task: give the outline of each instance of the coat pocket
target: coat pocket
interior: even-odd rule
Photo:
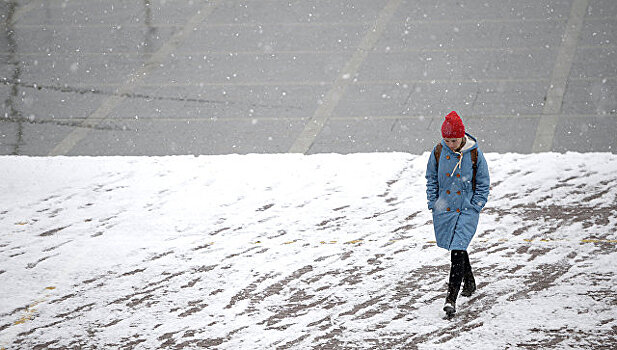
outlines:
[[[463,204],[463,209],[468,210],[472,210],[477,213],[479,213],[478,209],[473,205],[472,206],[471,200],[473,197],[473,192],[470,187],[469,189],[465,189],[463,193],[464,193]]]

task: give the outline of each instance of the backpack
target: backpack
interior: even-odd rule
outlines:
[[[470,151],[472,162],[473,173],[472,178],[472,189],[475,193],[476,187],[476,176],[478,167],[477,165],[477,161],[478,153],[477,148],[475,148]],[[434,155],[436,160],[437,168],[439,167],[439,161],[443,145],[440,142],[435,148]]]

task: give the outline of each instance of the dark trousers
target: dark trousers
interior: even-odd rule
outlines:
[[[467,252],[462,250],[451,250],[451,266],[448,287],[448,295],[446,301],[455,304],[463,279],[468,280],[473,278],[469,257]]]

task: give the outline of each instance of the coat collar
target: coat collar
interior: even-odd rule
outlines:
[[[461,153],[465,153],[470,151],[473,149],[478,147],[477,140],[472,136],[466,133],[465,135],[466,141],[466,142],[461,151]],[[446,144],[444,140],[442,139],[441,143],[442,143],[444,149],[448,152],[454,153]]]

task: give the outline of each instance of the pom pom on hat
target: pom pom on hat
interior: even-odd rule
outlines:
[[[458,114],[454,110],[446,116],[441,128],[442,136],[444,138],[463,138],[465,135],[465,128],[461,119]]]

